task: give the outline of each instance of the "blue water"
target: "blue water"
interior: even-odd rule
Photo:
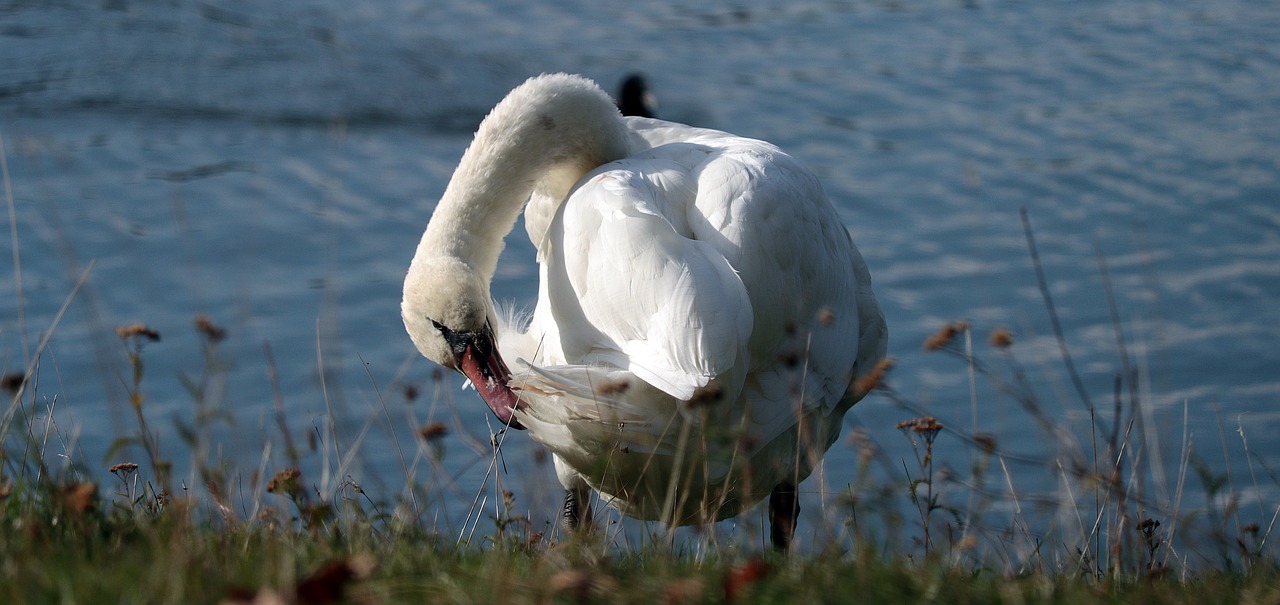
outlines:
[[[871,267],[890,328],[893,388],[951,426],[993,433],[1008,451],[1049,456],[1054,449],[1015,402],[979,376],[973,411],[966,363],[920,349],[921,341],[948,320],[971,320],[975,351],[994,368],[1010,367],[984,340],[999,325],[1015,332],[1014,355],[1051,415],[1087,435],[1089,414],[1068,377],[1036,279],[1019,210],[1027,211],[1067,345],[1088,396],[1108,424],[1123,343],[1145,417],[1147,481],[1172,492],[1184,448],[1231,476],[1249,519],[1266,522],[1276,506],[1277,483],[1260,467],[1280,450],[1280,70],[1280,6],[1267,2],[757,1],[689,9],[681,3],[378,2],[354,4],[329,0],[283,3],[106,0],[84,6],[37,3],[0,5],[0,130],[11,176],[14,216],[0,258],[0,371],[21,372],[85,268],[92,268],[40,355],[39,386],[24,407],[55,422],[46,453],[91,474],[143,453],[111,444],[138,431],[128,404],[129,368],[114,326],[141,320],[164,337],[144,347],[144,411],[185,484],[198,485],[174,419],[190,424],[198,409],[182,377],[196,381],[207,365],[191,318],[203,312],[228,330],[206,399],[215,403],[207,457],[227,463],[246,483],[288,465],[269,373],[279,375],[279,401],[311,482],[330,495],[346,478],[387,499],[396,498],[407,474],[428,487],[415,505],[424,521],[458,533],[478,493],[493,510],[487,409],[451,375],[436,385],[431,365],[416,355],[397,316],[401,280],[422,229],[476,123],[504,93],[530,75],[559,70],[583,73],[611,89],[631,70],[648,74],[663,117],[771,140],[816,170]],[[513,435],[498,476],[539,524],[553,515],[558,488],[527,437]],[[896,462],[912,455],[893,425],[914,415],[876,394],[854,408],[848,423],[865,427]],[[493,288],[497,298],[529,303],[537,286],[531,248],[516,229]],[[808,492],[837,491],[853,480],[855,449],[838,443]],[[432,468],[412,430],[433,419],[450,425],[441,468]],[[1044,489],[1041,467],[1014,465],[1015,480]],[[956,446],[952,462],[963,469],[969,451]],[[250,492],[241,499],[246,512],[263,498]],[[422,393],[407,404],[404,384]],[[1186,495],[1183,512],[1204,502]]]

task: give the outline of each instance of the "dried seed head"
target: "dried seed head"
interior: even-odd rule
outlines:
[[[860,462],[864,463],[875,457],[878,451],[878,448],[865,429],[859,427],[852,431],[849,435],[847,439],[850,445],[857,448]]]
[[[215,343],[220,342],[226,338],[227,333],[225,329],[216,325],[206,314],[198,314],[194,319],[193,323],[197,331],[204,335],[210,342]]]
[[[0,377],[0,388],[12,393],[17,393],[23,385],[25,381],[25,374],[22,372],[11,372]]]
[[[405,384],[402,388],[403,395],[407,401],[412,402],[416,400],[419,395],[419,391],[416,386],[409,384]]]
[[[127,474],[135,471],[139,468],[138,464],[130,462],[124,462],[113,465],[109,468],[109,472],[116,474]]]
[[[980,433],[974,435],[973,439],[982,449],[984,453],[989,455],[994,453],[997,447],[997,443],[994,436],[986,433]]]
[[[434,421],[419,429],[418,434],[424,440],[430,442],[434,441],[443,437],[449,433],[448,427],[443,423],[438,421]]]
[[[923,344],[923,349],[927,351],[933,351],[946,346],[959,334],[968,330],[970,326],[967,321],[955,321],[942,326],[937,332],[926,338]]]
[[[891,359],[887,357],[877,362],[873,368],[865,374],[856,380],[854,386],[858,393],[866,394],[878,387],[883,385],[883,380],[885,375],[896,363]]]
[[[1014,343],[1013,333],[1008,329],[1003,327],[997,327],[990,335],[988,341],[991,346],[998,348],[1007,348]]]
[[[943,428],[943,425],[933,417],[927,416],[915,420],[915,424],[913,430],[918,433],[935,433],[939,431]]]
[[[933,417],[927,416],[900,422],[896,425],[896,428],[905,432],[913,432],[922,434],[927,439],[932,439],[944,426]]]
[[[543,532],[536,532],[526,538],[525,545],[525,549],[534,549],[541,545],[544,540],[544,536]]]
[[[133,338],[146,339],[154,342],[160,340],[160,334],[155,330],[141,323],[136,322],[134,323],[118,326],[116,329],[117,336],[123,340],[128,340]]]
[[[270,493],[283,493],[287,494],[295,492],[298,488],[298,482],[301,475],[300,470],[294,467],[290,467],[277,473],[268,483],[265,490]]]

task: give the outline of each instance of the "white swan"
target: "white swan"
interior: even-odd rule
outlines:
[[[799,513],[794,491],[837,437],[845,411],[864,395],[850,385],[885,355],[886,329],[864,262],[814,176],[791,157],[769,143],[657,120],[622,117],[607,94],[584,77],[558,74],[532,78],[511,92],[483,121],[431,217],[406,276],[401,316],[420,353],[467,376],[499,419],[528,433],[551,451],[566,494],[565,521],[576,527],[589,486],[625,514],[675,525],[706,522],[733,516],[769,494],[774,545],[786,548]],[[522,210],[540,265],[539,296],[531,318],[521,327],[495,311],[489,288],[506,235]]]

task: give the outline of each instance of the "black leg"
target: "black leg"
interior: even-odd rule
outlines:
[[[769,515],[771,527],[771,538],[773,547],[777,550],[785,552],[789,548],[798,522],[799,512],[799,504],[795,486],[787,481],[776,486],[771,494],[769,501]]]
[[[565,490],[564,502],[562,512],[561,524],[566,533],[574,532],[584,523],[590,524],[591,516],[590,511],[589,488],[571,488]]]

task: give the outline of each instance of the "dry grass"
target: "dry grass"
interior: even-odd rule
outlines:
[[[905,410],[898,429],[916,456],[911,460],[890,460],[867,430],[853,430],[845,442],[856,449],[859,467],[847,489],[818,494],[822,509],[814,517],[833,519],[829,536],[789,559],[720,535],[711,526],[675,546],[655,533],[634,542],[609,528],[575,537],[548,534],[517,509],[517,494],[503,485],[488,520],[470,514],[455,538],[426,523],[406,498],[371,496],[350,478],[327,492],[296,466],[288,465],[244,487],[235,470],[195,460],[204,489],[170,493],[166,453],[148,445],[143,344],[160,336],[132,327],[120,331],[139,432],[121,441],[146,455],[146,463],[117,462],[99,474],[85,468],[49,469],[47,433],[61,433],[37,405],[46,399],[17,380],[8,386],[18,411],[4,442],[1,487],[0,596],[18,602],[119,600],[123,602],[387,603],[444,600],[456,602],[821,602],[838,595],[887,601],[1109,602],[1136,599],[1159,603],[1231,600],[1280,601],[1276,560],[1267,544],[1272,526],[1245,521],[1233,481],[1184,450],[1174,502],[1157,502],[1140,488],[1143,466],[1134,462],[1146,446],[1130,408],[1114,407],[1107,423],[1095,418],[1096,443],[1085,448],[1068,428],[1054,423],[1022,378],[1012,331],[995,327],[988,339],[1003,371],[973,353],[970,323],[945,325],[926,342],[929,349],[955,358],[1018,403],[1056,445],[1052,451],[1032,460],[1006,452],[995,438],[919,412],[919,406],[893,389],[889,363],[876,370],[875,393]],[[1008,465],[1031,463],[1052,471],[1062,488],[1052,496],[1016,490]],[[417,430],[425,455],[438,465],[453,434],[444,422],[430,420]],[[194,322],[211,369],[216,367],[224,331],[205,316]],[[1177,508],[1188,479],[1203,482],[1208,504],[1202,509]],[[971,455],[964,473],[939,458],[939,444],[963,443]],[[187,446],[198,448],[205,428],[193,421]]]

